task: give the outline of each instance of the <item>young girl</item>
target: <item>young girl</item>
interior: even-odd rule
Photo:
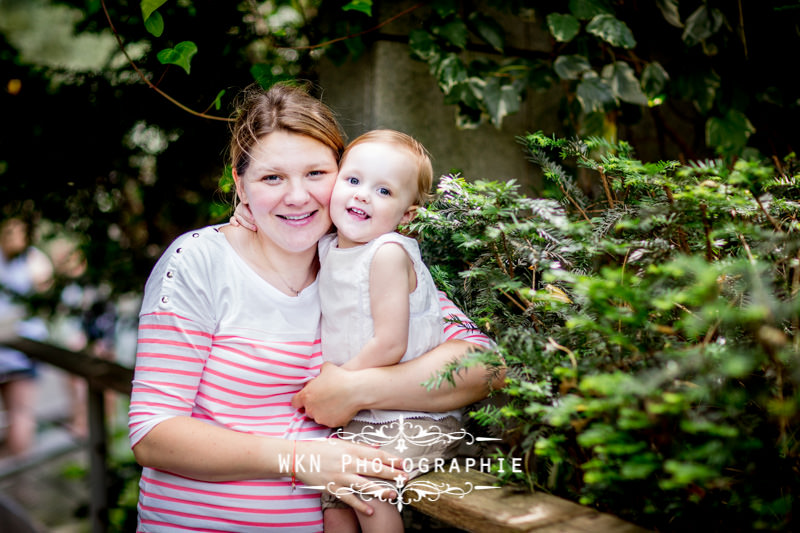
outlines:
[[[322,350],[324,359],[351,370],[391,365],[416,358],[438,344],[442,320],[437,289],[421,258],[417,241],[394,232],[397,227],[412,220],[417,207],[424,204],[432,183],[431,162],[423,146],[408,135],[390,130],[375,130],[360,136],[345,149],[331,199],[330,216],[338,232],[322,238],[319,245],[320,271],[320,294],[322,309]],[[358,413],[340,434],[358,439],[363,432],[379,435],[390,453],[413,459],[412,475],[418,472],[418,460],[423,457],[429,460],[447,454],[446,444],[415,446],[413,436],[432,428],[448,433],[460,430],[458,411],[440,413],[367,410]],[[388,532],[403,531],[401,516],[390,502],[373,502],[374,514],[355,513],[363,531]],[[352,509],[344,507],[331,494],[323,494],[325,531],[357,531]],[[401,431],[403,438],[405,450],[396,448],[394,438]]]

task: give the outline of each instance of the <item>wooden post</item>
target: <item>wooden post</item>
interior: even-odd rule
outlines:
[[[105,397],[103,389],[89,384],[88,391],[89,452],[90,466],[90,520],[92,533],[105,533],[108,529],[108,499],[107,488],[109,479],[106,460],[108,446],[105,416]]]

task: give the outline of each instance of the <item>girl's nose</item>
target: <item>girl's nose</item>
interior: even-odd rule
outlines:
[[[369,196],[366,191],[365,192],[363,188],[357,188],[354,194],[354,199],[361,202],[366,203],[368,202],[369,198]]]

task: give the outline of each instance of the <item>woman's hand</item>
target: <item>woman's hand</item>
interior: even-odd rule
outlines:
[[[378,478],[390,481],[392,485],[402,478],[404,483],[408,476],[401,469],[402,459],[391,455],[381,450],[362,445],[355,444],[334,438],[311,441],[296,441],[294,453],[306,471],[296,468],[296,477],[309,486],[324,486],[330,492],[335,494],[341,488],[356,489],[363,488],[366,484],[374,481],[365,477]],[[372,508],[358,495],[346,490],[336,496],[356,510],[368,515],[372,514]],[[369,486],[360,493],[385,499],[398,497],[397,492],[389,488],[380,488],[373,490]],[[311,457],[318,461],[319,469],[306,467]]]
[[[445,382],[441,386],[428,389],[423,384],[449,363],[464,356],[475,347],[470,343],[459,340],[449,340],[420,357],[409,361],[394,365],[356,370],[346,370],[329,363],[324,363],[318,376],[307,383],[293,398],[292,405],[297,409],[304,409],[306,416],[321,424],[333,427],[344,425],[359,411],[365,409],[390,409],[412,411],[443,412],[463,407],[486,397],[491,388],[498,389],[503,387],[505,374],[504,369],[499,369],[494,375],[484,366],[475,366],[462,370],[456,375],[455,385]]]
[[[257,229],[251,210],[247,204],[239,202],[236,207],[233,216],[230,218],[229,223],[234,226],[240,226],[244,228],[255,232]]]

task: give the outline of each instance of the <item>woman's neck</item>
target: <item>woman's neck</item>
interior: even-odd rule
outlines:
[[[224,226],[221,230],[235,250],[256,273],[281,292],[291,296],[296,296],[315,280],[318,268],[317,250],[316,246],[300,252],[290,252],[279,247],[263,235],[240,227]]]

